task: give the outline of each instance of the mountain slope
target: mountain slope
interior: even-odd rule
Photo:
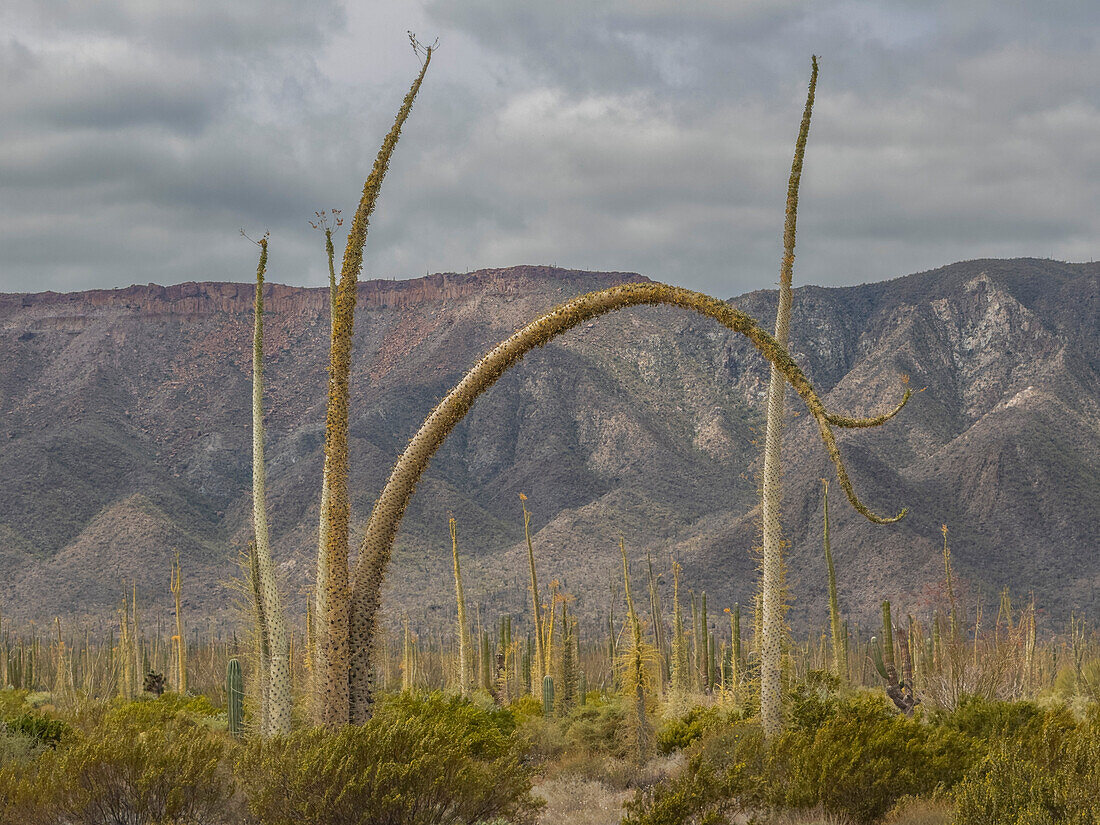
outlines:
[[[905,610],[921,610],[929,587],[942,578],[940,524],[947,523],[957,574],[990,603],[1006,585],[1020,598],[1030,590],[1053,620],[1100,606],[1100,540],[1094,532],[1100,505],[1100,266],[1027,259],[970,261],[881,283],[834,289],[796,288],[791,350],[834,410],[863,415],[894,405],[905,373],[920,394],[884,429],[841,433],[841,446],[861,496],[879,513],[912,508],[903,523],[882,527],[869,524],[834,495],[833,540],[844,609],[867,620],[885,596]],[[678,551],[689,588],[708,591],[712,604],[749,603],[754,585],[755,503],[767,370],[747,340],[680,310],[646,306],[597,319],[531,354],[482,397],[435,457],[405,518],[394,558],[389,607],[437,622],[452,612],[447,512],[456,514],[470,597],[494,611],[522,614],[526,604],[525,548],[517,493],[527,494],[541,577],[562,579],[584,619],[604,610],[620,533],[635,558],[651,550],[660,569]],[[252,288],[243,284],[184,284],[69,294],[0,295],[0,605],[6,615],[48,621],[54,614],[108,616],[132,577],[154,611],[168,606],[168,558],[181,549],[188,609],[219,622],[230,617],[237,552],[248,541],[250,506],[250,335]],[[353,360],[351,441],[353,529],[358,534],[394,460],[433,405],[487,349],[538,314],[574,295],[641,276],[518,267],[361,284]],[[310,583],[319,500],[328,325],[327,291],[269,285],[266,300],[268,487],[275,550],[294,609],[300,612]],[[820,477],[831,477],[815,428],[793,396],[785,458],[792,625],[803,629],[825,616]],[[775,293],[761,290],[732,300],[767,327],[774,316]]]

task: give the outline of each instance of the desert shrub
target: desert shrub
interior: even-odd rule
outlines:
[[[1089,825],[1100,821],[1100,722],[1095,715],[1092,719],[1068,732],[1059,725],[1054,731],[1061,736],[1039,749],[1007,739],[1000,741],[983,759],[968,772],[956,790],[956,825],[1072,825]]]
[[[153,726],[160,725],[180,717],[186,717],[195,722],[221,715],[223,711],[217,707],[205,696],[193,696],[167,692],[157,697],[146,695],[135,699],[122,702],[110,708],[106,715],[108,721],[140,726]]]
[[[235,821],[229,802],[233,794],[232,777],[224,759],[230,743],[180,713],[152,724],[125,706],[107,715],[101,725],[88,733],[65,736],[57,750],[45,749],[31,765],[7,766],[0,773],[0,789],[8,800],[0,820],[59,825],[141,825],[145,823],[185,822],[194,825]]]
[[[236,767],[252,816],[264,825],[332,825],[368,822],[384,825],[474,822],[501,817],[518,822],[532,819],[541,803],[530,795],[532,768],[522,763],[523,754],[514,733],[515,721],[511,712],[478,707],[464,699],[435,693],[427,696],[403,695],[385,698],[365,725],[345,727],[333,732],[313,728],[266,741],[253,741],[240,753]]]
[[[832,813],[842,814],[864,823],[880,819],[904,795],[927,795],[938,787],[951,787],[960,780],[972,756],[971,742],[958,732],[921,723],[893,712],[880,696],[858,696],[838,703],[836,711],[813,729],[792,729],[778,737],[771,749],[769,770],[787,785],[782,803],[795,808],[812,807],[819,804]]]
[[[20,715],[26,710],[26,698],[29,692],[26,690],[18,690],[8,687],[0,690],[0,722]]]
[[[973,758],[971,741],[958,731],[930,725],[896,714],[879,694],[863,693],[845,697],[814,689],[801,694],[791,727],[766,745],[756,721],[725,724],[705,734],[690,747],[687,764],[677,777],[637,794],[628,807],[630,825],[665,825],[673,822],[722,823],[738,812],[785,808],[811,809],[819,806],[832,815],[870,823],[882,818],[903,795],[925,795],[958,782]]]
[[[138,823],[186,822],[195,824],[228,822],[227,805],[233,793],[232,775],[224,760],[231,745],[223,738],[181,714],[156,724],[146,724],[139,713],[121,712],[108,719],[96,735],[58,751],[51,782],[65,821],[111,825],[134,825]]]
[[[624,758],[628,745],[625,727],[626,712],[617,696],[615,701],[596,702],[575,708],[563,721],[567,745],[574,749],[591,754],[609,755],[618,758]]]
[[[980,697],[963,697],[954,711],[933,716],[938,724],[966,735],[978,746],[987,746],[1005,739],[1028,749],[1048,748],[1059,744],[1076,729],[1077,723],[1072,714],[1063,704],[1044,709],[1033,702],[1025,701],[1008,702],[987,700]]]
[[[668,720],[659,728],[656,735],[657,751],[663,755],[668,755],[676,751],[684,749],[707,732],[737,719],[737,715],[714,705],[710,706],[694,705],[686,713]]]
[[[71,733],[72,729],[68,724],[58,719],[53,719],[30,713],[25,713],[3,723],[8,733],[21,735],[32,740],[38,746],[56,747],[63,737]]]
[[[804,681],[799,681],[791,687],[787,697],[789,724],[794,729],[814,730],[837,713],[841,704],[841,686],[839,678],[827,671],[811,670]]]
[[[714,729],[689,746],[687,763],[677,776],[638,791],[633,799],[625,803],[623,825],[717,825],[729,822],[734,815],[767,805],[771,786],[765,779],[767,753],[762,730],[756,721],[744,721]]]
[[[46,747],[33,736],[8,728],[0,723],[0,767],[10,763],[25,763],[36,757]]]
[[[529,717],[541,717],[543,714],[543,708],[541,700],[530,694],[525,694],[512,701],[509,707],[515,717],[522,719]]]

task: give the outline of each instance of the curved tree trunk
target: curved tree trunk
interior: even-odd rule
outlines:
[[[650,282],[621,285],[582,295],[554,309],[517,332],[486,354],[432,411],[397,462],[374,507],[357,558],[352,596],[349,670],[351,723],[362,724],[370,717],[373,694],[373,673],[370,658],[376,633],[382,586],[398,527],[418,481],[436,450],[483,392],[533,348],[544,345],[558,335],[593,318],[626,307],[650,304],[664,304],[680,307],[713,318],[727,328],[746,336],[794,387],[817,422],[821,438],[836,469],[839,482],[855,509],[875,523],[887,523],[901,519],[905,511],[887,519],[873,513],[860,501],[853,490],[834,438],[830,415],[801,370],[782,347],[749,316],[721,300],[683,288]],[[866,420],[838,419],[857,426],[866,425]],[[895,412],[879,417],[886,421]]]

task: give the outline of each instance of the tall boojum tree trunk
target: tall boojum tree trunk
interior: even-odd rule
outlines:
[[[285,734],[290,732],[292,698],[289,653],[289,641],[285,617],[281,606],[270,545],[265,498],[264,436],[263,415],[263,286],[268,252],[266,237],[259,241],[261,251],[257,274],[255,305],[253,363],[253,518],[255,541],[255,554],[260,603],[270,654],[268,724],[262,735],[268,736]]]
[[[773,363],[771,368],[768,396],[761,510],[763,539],[761,568],[762,632],[760,656],[761,720],[766,736],[773,736],[782,729],[781,668],[785,630],[784,567],[780,518],[781,500],[781,455],[785,384],[784,378]],[[777,312],[774,337],[779,346],[787,348],[789,337],[792,281],[799,183],[811,116],[818,69],[814,56],[808,94],[789,181]]]
[[[406,96],[393,125],[377,155],[349,230],[333,312],[324,467],[328,497],[323,503],[322,516],[327,528],[326,547],[319,555],[319,579],[325,583],[325,594],[318,599],[317,632],[318,662],[322,665],[314,673],[314,710],[317,721],[331,728],[348,723],[349,717],[349,672],[352,667],[369,667],[367,650],[357,650],[355,654],[363,661],[354,663],[349,645],[349,598],[350,590],[348,565],[350,502],[348,495],[348,454],[350,363],[358,280],[370,217],[374,209],[388,165],[431,60],[432,49],[428,48],[420,72]]]

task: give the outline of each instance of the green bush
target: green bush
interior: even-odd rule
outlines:
[[[32,713],[25,713],[3,723],[9,734],[18,734],[33,740],[38,746],[56,747],[64,736],[71,734],[72,728],[61,720],[48,718]]]
[[[769,805],[768,793],[773,787],[766,778],[768,757],[762,730],[756,720],[731,723],[711,731],[689,747],[687,764],[677,776],[636,792],[634,799],[625,803],[623,825],[717,825],[731,821],[731,816]]]
[[[990,746],[1003,740],[1014,742],[1026,748],[1044,748],[1061,743],[1078,726],[1072,714],[1066,707],[1060,705],[1050,709],[1045,709],[1030,701],[1003,702],[986,700],[980,697],[968,696],[962,698],[953,712],[933,716],[938,724],[966,735],[978,746]]]
[[[20,764],[33,760],[45,747],[36,737],[17,731],[13,731],[5,726],[0,724],[0,767],[10,763]]]
[[[29,693],[27,690],[17,690],[9,687],[0,689],[0,721],[4,721],[20,715],[26,711],[26,699]]]
[[[860,822],[875,822],[891,809],[898,799],[906,795],[927,795],[938,787],[950,788],[960,780],[972,758],[972,744],[960,733],[926,724],[894,713],[880,696],[859,696],[839,703],[835,712],[814,729],[793,729],[778,737],[769,753],[769,770],[787,786],[782,803],[793,808],[808,808],[820,805],[829,813],[846,815]]]
[[[236,820],[230,803],[234,792],[231,772],[225,758],[231,745],[228,741],[180,713],[151,721],[148,710],[134,710],[139,703],[131,703],[109,712],[99,725],[85,734],[77,733],[63,737],[57,750],[46,749],[31,765],[7,765],[0,773],[0,790],[7,808],[0,808],[0,821],[77,825],[141,825],[166,822],[219,823]]]
[[[515,822],[532,820],[541,803],[530,795],[532,769],[523,763],[511,712],[478,707],[466,700],[435,693],[427,696],[403,695],[383,699],[368,723],[331,732],[313,728],[266,741],[252,741],[240,754],[235,767],[253,817],[263,825],[337,825],[366,822],[382,825],[418,825],[475,822],[501,816]]]
[[[716,706],[701,706],[697,705],[692,707],[683,715],[666,721],[657,731],[656,739],[658,752],[665,756],[684,749],[708,732],[738,718]]]
[[[958,782],[973,758],[973,746],[964,734],[897,715],[879,694],[862,693],[844,698],[813,690],[802,694],[794,725],[766,745],[756,721],[740,722],[710,730],[688,749],[688,762],[678,776],[640,793],[627,805],[629,825],[670,825],[674,822],[720,824],[737,812],[784,808],[807,809],[821,807],[830,813],[869,823],[882,818],[903,795],[925,795]]]
[[[1047,722],[1053,734],[1045,746],[1037,749],[1026,743],[1003,740],[978,764],[969,771],[956,790],[956,825],[1038,825],[1042,824],[1093,825],[1100,821],[1100,721],[1095,716],[1088,722],[1067,731],[1056,716]]]

